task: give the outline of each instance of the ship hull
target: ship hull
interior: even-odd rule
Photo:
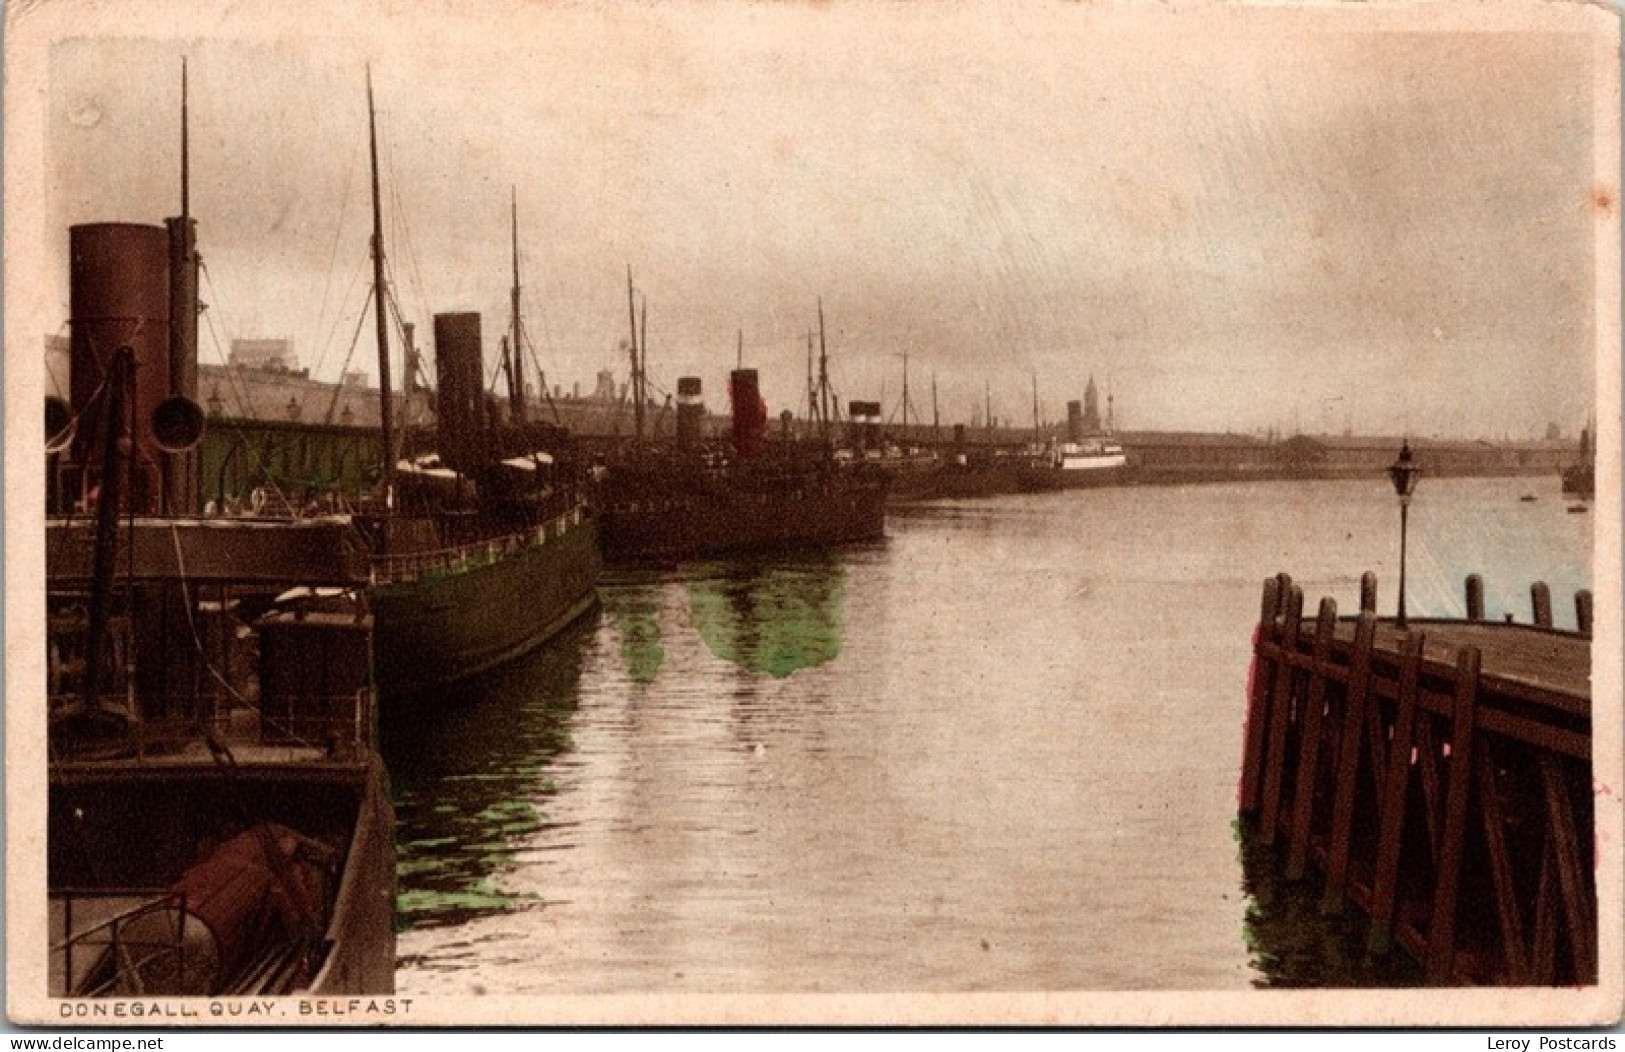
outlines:
[[[811,547],[823,547],[884,539],[886,488],[882,483],[841,483],[790,491],[756,492],[737,490],[669,494],[612,502],[599,515],[605,560],[614,563],[679,559]]]
[[[376,635],[375,677],[385,701],[411,697],[483,674],[538,648],[597,605],[596,586],[602,564],[592,519],[586,518],[540,544],[531,544],[484,562],[440,574],[426,574],[415,580],[376,585],[373,594]]]
[[[1123,459],[1119,457],[1108,463],[1092,463],[1079,466],[1063,466],[1053,470],[1060,489],[1092,488],[1125,484],[1128,480],[1128,469]]]
[[[928,473],[921,473],[903,482],[894,483],[890,499],[898,503],[938,500],[973,499],[1052,491],[1060,487],[1058,473],[1024,459],[1011,458],[965,464],[947,463]]]

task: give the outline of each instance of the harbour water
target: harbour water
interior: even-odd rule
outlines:
[[[1234,824],[1250,636],[1263,578],[1284,569],[1303,585],[1309,608],[1326,593],[1354,611],[1361,570],[1378,572],[1381,612],[1392,613],[1397,575],[1398,508],[1385,480],[1095,489],[896,510],[884,543],[841,551],[627,572],[605,579],[602,609],[545,652],[385,729],[400,821],[400,989],[404,994],[1199,989],[1339,980],[1293,970],[1292,907],[1247,877]],[[1462,614],[1462,577],[1483,574],[1488,617],[1529,619],[1528,583],[1549,582],[1560,628],[1574,625],[1573,590],[1590,586],[1592,515],[1569,514],[1556,479],[1425,479],[1411,511],[1408,604],[1413,616]],[[1351,981],[1406,982],[1404,968]]]

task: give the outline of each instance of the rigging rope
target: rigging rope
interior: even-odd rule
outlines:
[[[253,405],[246,388],[231,366],[223,344],[213,322],[214,315],[206,310],[201,311],[222,366],[225,370],[228,384],[232,388],[242,415],[247,418],[258,419],[258,413]],[[222,324],[224,325],[223,315],[220,307],[221,299],[212,279],[212,273],[200,257],[199,266],[208,285],[214,313],[222,315]]]
[[[346,166],[338,218],[334,228],[334,234],[324,281],[323,291],[315,326],[317,332],[321,331],[327,312],[340,240],[343,232],[344,220],[347,213],[347,204],[355,167],[353,152],[350,164]],[[319,352],[317,362],[312,371],[313,375],[318,375],[329,345],[324,343]]]
[[[341,381],[334,386],[333,394],[323,420],[324,424],[332,424],[333,415],[344,387],[342,378],[348,370],[362,332],[366,318],[367,310],[373,299],[370,291],[359,315],[356,329],[352,336],[350,346],[340,370]]]

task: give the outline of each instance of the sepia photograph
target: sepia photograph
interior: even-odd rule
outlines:
[[[1518,0],[1482,4],[799,0],[361,0],[40,0],[6,5],[4,106],[6,1009],[18,1026],[1603,1026],[1622,1015],[1620,12],[1603,4]]]

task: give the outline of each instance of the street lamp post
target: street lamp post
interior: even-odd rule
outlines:
[[[1400,502],[1401,536],[1397,626],[1403,630],[1407,628],[1406,595],[1406,560],[1408,507],[1422,469],[1414,462],[1407,438],[1403,444],[1398,459],[1389,467],[1388,472]]]

